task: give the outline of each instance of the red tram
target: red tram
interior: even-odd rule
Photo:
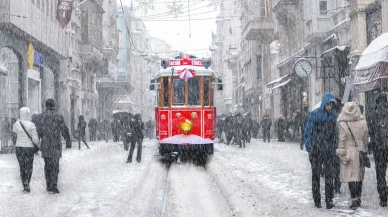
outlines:
[[[212,64],[210,58],[206,58],[200,59],[195,56],[186,54],[182,54],[172,59],[161,59],[161,69],[156,76],[151,82],[150,89],[153,90],[157,85],[157,104],[155,111],[156,135],[158,139],[159,150],[159,154],[167,158],[184,153],[206,155],[213,154],[213,143],[216,131],[216,108],[214,105],[214,87],[220,90],[222,89],[221,79],[216,78],[214,71],[208,67]]]

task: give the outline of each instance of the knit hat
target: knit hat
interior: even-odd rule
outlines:
[[[349,102],[345,104],[338,118],[338,121],[356,121],[362,119],[361,113],[359,107],[356,103],[352,102]]]

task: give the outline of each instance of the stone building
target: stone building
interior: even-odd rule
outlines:
[[[54,1],[16,0],[2,0],[0,3],[0,63],[1,73],[0,77],[1,101],[5,103],[0,107],[1,125],[1,140],[3,149],[12,145],[10,141],[11,129],[12,124],[19,118],[19,109],[24,106],[28,106],[33,113],[41,113],[44,109],[44,103],[47,98],[54,98],[56,102],[56,106],[60,113],[67,115],[69,114],[65,105],[61,100],[66,95],[68,71],[67,52],[67,47],[68,43],[65,29],[61,28],[55,16],[56,10],[56,5]],[[34,61],[28,65],[28,57],[35,56]]]

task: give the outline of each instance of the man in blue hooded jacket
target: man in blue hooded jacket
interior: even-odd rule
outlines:
[[[309,154],[309,158],[312,170],[312,190],[315,207],[321,208],[320,181],[320,176],[323,163],[324,167],[325,181],[325,196],[326,208],[330,209],[334,207],[333,199],[334,195],[334,178],[336,169],[335,166],[335,160],[336,156],[335,154],[337,137],[336,132],[336,124],[337,114],[335,110],[335,104],[336,102],[334,94],[330,93],[325,93],[322,99],[321,106],[310,112],[306,125],[303,137],[306,150]]]

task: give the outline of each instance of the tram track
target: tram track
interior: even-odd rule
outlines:
[[[168,217],[183,216],[233,216],[233,208],[225,193],[225,189],[221,189],[214,177],[209,172],[204,166],[197,166],[189,162],[186,163],[169,165],[164,186],[163,204],[161,217],[170,216]]]

